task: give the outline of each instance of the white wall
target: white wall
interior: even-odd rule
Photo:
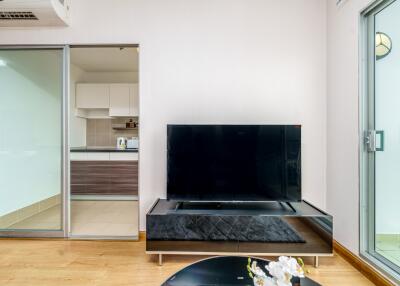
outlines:
[[[140,194],[141,230],[145,228],[145,214],[157,197],[165,197],[166,181],[166,123],[246,123],[303,124],[303,197],[320,207],[325,208],[326,188],[326,1],[318,0],[202,0],[134,0],[130,1],[118,0],[71,0],[71,27],[59,29],[51,28],[47,29],[9,30],[0,29],[0,44],[123,43],[140,43],[140,136],[141,140],[140,163]]]
[[[79,147],[86,146],[86,125],[87,121],[86,119],[75,116],[75,111],[76,113],[75,106],[76,98],[75,94],[76,88],[76,83],[81,82],[84,75],[84,71],[75,65],[71,64],[70,67],[70,121],[69,119],[70,127],[69,125],[70,131],[70,147]]]
[[[359,254],[359,150],[359,136],[358,132],[359,126],[359,115],[358,111],[359,101],[359,46],[360,12],[370,4],[372,0],[350,0],[338,9],[333,1],[328,1],[328,72],[327,123],[327,209],[334,217],[334,238],[354,253]]]

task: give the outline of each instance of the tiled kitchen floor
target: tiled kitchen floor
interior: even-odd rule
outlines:
[[[22,230],[20,229],[29,230],[59,230],[61,227],[61,205],[57,205],[48,209],[29,217],[10,226],[8,229],[13,229]]]
[[[376,240],[376,244],[377,252],[392,262],[400,267],[400,234],[389,234],[381,235],[383,234],[378,234]]]
[[[94,201],[80,200],[78,201],[71,201],[71,234],[74,236],[81,236],[116,237],[120,236],[127,237],[131,239],[136,239],[139,233],[138,224],[138,201]],[[55,230],[60,229],[60,212],[61,205],[57,205],[38,214],[32,216],[9,227],[11,229],[27,229],[38,230],[36,229]]]
[[[106,236],[110,237],[119,236],[126,236],[136,238],[138,237],[138,201],[71,201],[71,234],[75,236]]]

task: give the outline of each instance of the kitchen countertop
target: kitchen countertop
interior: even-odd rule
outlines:
[[[70,148],[70,152],[138,152],[138,149],[123,149],[125,150],[118,149],[115,147],[108,146],[102,147],[88,147],[84,146],[82,147],[72,147]]]

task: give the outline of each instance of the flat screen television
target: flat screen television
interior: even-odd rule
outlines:
[[[167,125],[167,199],[183,201],[207,201],[211,202],[248,201],[271,201],[292,202],[301,200],[301,125]]]

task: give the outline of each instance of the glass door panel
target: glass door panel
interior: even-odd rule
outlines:
[[[389,265],[393,267],[400,267],[400,171],[400,73],[400,1],[395,1],[375,14],[375,76],[374,115],[376,135],[375,170],[375,239],[374,251]]]
[[[0,236],[6,231],[61,231],[62,227],[63,209],[62,204],[63,166],[62,168],[63,140],[62,110],[63,106],[63,49],[0,49]]]

